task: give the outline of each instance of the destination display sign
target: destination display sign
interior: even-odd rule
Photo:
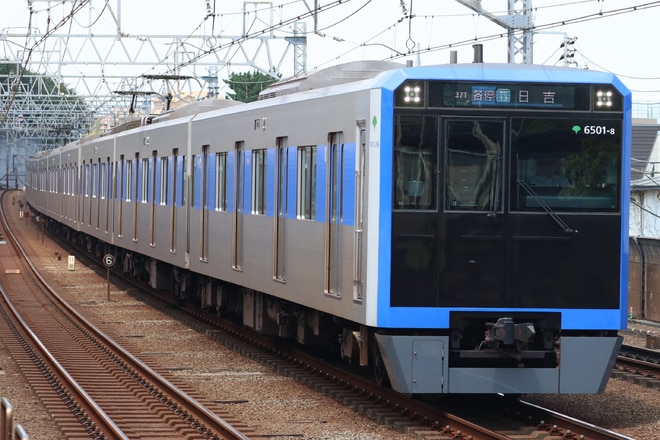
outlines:
[[[465,109],[469,108],[492,109],[548,110],[555,111],[573,110],[580,111],[623,112],[623,100],[621,94],[610,85],[557,83],[494,82],[460,81],[421,81],[409,80],[397,90],[396,105],[404,107],[447,108]]]
[[[590,88],[586,86],[572,86],[549,84],[542,85],[513,83],[490,83],[484,84],[455,82],[455,83],[442,83],[442,107],[507,107],[553,109],[582,109],[589,104]],[[431,95],[434,95],[432,86]]]

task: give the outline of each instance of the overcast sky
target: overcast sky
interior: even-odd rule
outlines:
[[[317,20],[318,34],[309,34],[307,40],[307,65],[309,70],[358,59],[384,59],[403,63],[410,59],[415,64],[429,65],[448,62],[450,50],[457,50],[459,62],[471,62],[473,58],[472,43],[484,43],[484,62],[507,62],[506,29],[453,0],[317,0],[321,7]],[[565,37],[576,37],[574,59],[578,67],[614,72],[632,90],[634,101],[660,103],[660,2],[637,0],[599,0],[579,1],[557,0],[530,0],[534,9],[532,17],[535,25],[540,29],[534,36],[534,64],[563,65],[561,44]],[[113,33],[119,21],[125,35],[240,35],[245,27],[250,33],[305,15],[316,0],[273,0],[273,11],[263,11],[269,2],[246,2],[235,0],[107,0],[92,0],[92,8],[85,8],[75,16],[75,20],[60,28],[59,33]],[[32,0],[32,27],[44,33],[49,25],[60,21],[70,13],[74,1]],[[30,20],[27,0],[4,0],[0,23],[1,35],[26,29]],[[507,0],[482,0],[482,7],[497,16],[506,16]],[[274,35],[280,38],[292,35],[293,25],[286,25],[274,31]],[[312,18],[304,17],[308,32],[315,30]],[[282,69],[285,77],[293,71]],[[208,16],[207,11],[215,11],[215,15]],[[5,59],[12,54],[0,54]],[[244,9],[251,14],[243,15]]]

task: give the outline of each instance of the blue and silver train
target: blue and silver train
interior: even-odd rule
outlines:
[[[244,325],[259,332],[327,348],[357,365],[372,369],[378,381],[406,394],[469,393],[603,393],[621,341],[617,331],[626,327],[631,126],[631,94],[613,74],[533,65],[467,64],[407,67],[392,63],[356,61],[272,86],[256,102],[204,101],[129,124],[29,158],[26,189],[28,204],[61,234],[84,244],[97,256],[113,254],[123,271],[215,312],[240,319]]]

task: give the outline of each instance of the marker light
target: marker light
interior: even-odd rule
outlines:
[[[417,86],[405,86],[404,89],[404,103],[417,103],[421,102],[421,97],[420,95],[421,91],[421,87]]]
[[[424,95],[424,91],[422,83],[418,82],[406,82],[398,91],[398,105],[411,106],[423,106]]]
[[[613,94],[611,90],[604,91],[599,89],[596,94],[595,104],[597,108],[608,108],[612,107],[613,103]]]

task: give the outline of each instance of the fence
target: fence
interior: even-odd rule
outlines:
[[[13,429],[13,408],[10,402],[6,398],[2,398],[0,414],[0,440],[29,440],[29,437],[20,424]]]

